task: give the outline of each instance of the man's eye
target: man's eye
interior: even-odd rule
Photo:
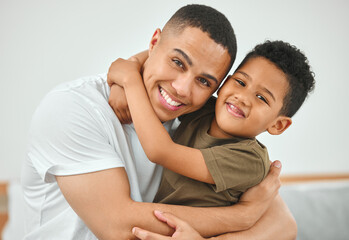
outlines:
[[[258,98],[264,102],[269,105],[268,101],[261,95],[257,95],[257,99]]]
[[[172,60],[178,67],[183,68],[184,67],[183,63],[179,60],[178,59],[174,59]]]
[[[242,86],[245,87],[246,85],[244,82],[238,79],[235,79],[236,82]]]
[[[210,86],[210,82],[204,78],[198,78],[198,81],[202,84],[209,87]]]

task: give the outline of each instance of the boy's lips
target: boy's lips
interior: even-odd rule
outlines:
[[[245,118],[245,114],[240,108],[235,105],[231,103],[229,103],[227,102],[226,104],[228,112],[232,114],[234,116],[240,118]]]
[[[159,94],[160,102],[167,108],[174,111],[179,109],[180,108],[186,104],[184,104],[182,103],[170,96],[163,88],[159,86]]]

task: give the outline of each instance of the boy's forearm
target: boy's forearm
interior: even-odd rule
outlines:
[[[146,154],[151,161],[156,163],[161,164],[161,160],[166,154],[167,150],[172,148],[170,146],[173,142],[170,136],[164,127],[153,109],[143,84],[139,81],[127,81],[124,85],[124,87],[130,111],[137,135]]]
[[[146,51],[143,51],[139,53],[138,53],[130,58],[130,60],[133,58],[137,59],[138,62],[142,65],[144,64],[149,55],[148,52],[148,50],[144,50]]]

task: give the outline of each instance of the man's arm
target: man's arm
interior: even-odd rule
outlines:
[[[127,176],[124,168],[115,168],[108,170],[85,174],[68,176],[57,176],[56,178],[60,188],[66,199],[70,205],[79,216],[99,239],[134,239],[131,230],[134,225],[158,233],[165,235],[171,234],[173,230],[165,224],[157,221],[153,214],[154,210],[158,210],[175,214],[188,223],[203,236],[207,237],[234,231],[246,230],[252,226],[260,217],[272,201],[279,186],[274,183],[280,172],[278,168],[271,167],[271,172],[263,182],[266,186],[262,187],[259,192],[257,187],[253,187],[257,190],[249,194],[247,191],[247,196],[245,201],[229,207],[205,208],[199,208],[160,204],[135,202],[131,200],[129,186]],[[262,199],[258,198],[262,195]]]
[[[211,239],[220,240],[241,240],[245,239],[252,240],[268,240],[272,239],[285,240],[292,240],[296,239],[297,235],[297,225],[294,218],[285,203],[279,194],[274,200],[271,205],[257,223],[247,230],[231,233],[225,234]]]
[[[262,217],[254,226],[247,230],[238,232],[225,234],[215,237],[209,239],[216,240],[268,240],[272,239],[285,240],[292,240],[296,239],[297,233],[297,227],[294,219],[280,196],[277,196],[272,205]],[[198,232],[193,229],[189,224],[173,215],[169,213],[163,213],[155,212],[155,214],[159,220],[166,223],[175,230],[174,234],[172,236],[173,239],[182,240],[204,240],[204,238],[200,236]],[[139,239],[158,240],[164,240],[169,237],[150,232],[141,228],[135,227],[132,231]],[[276,218],[279,221],[275,221]]]

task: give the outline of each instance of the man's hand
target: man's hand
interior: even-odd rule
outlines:
[[[163,213],[159,211],[154,211],[155,216],[161,221],[167,223],[170,227],[174,229],[175,231],[171,237],[158,234],[139,228],[135,227],[132,230],[133,234],[138,238],[142,240],[144,239],[151,240],[164,240],[168,239],[187,240],[201,240],[205,239],[201,237],[198,232],[193,229],[189,224],[173,215],[169,213]]]
[[[282,166],[280,161],[274,161],[270,167],[269,173],[263,181],[257,185],[247,190],[241,197],[238,204],[245,205],[246,207],[246,214],[251,217],[250,224],[254,225],[260,218],[270,206],[273,201],[278,193],[279,187],[280,189],[281,183],[279,177],[281,170],[281,166]]]

